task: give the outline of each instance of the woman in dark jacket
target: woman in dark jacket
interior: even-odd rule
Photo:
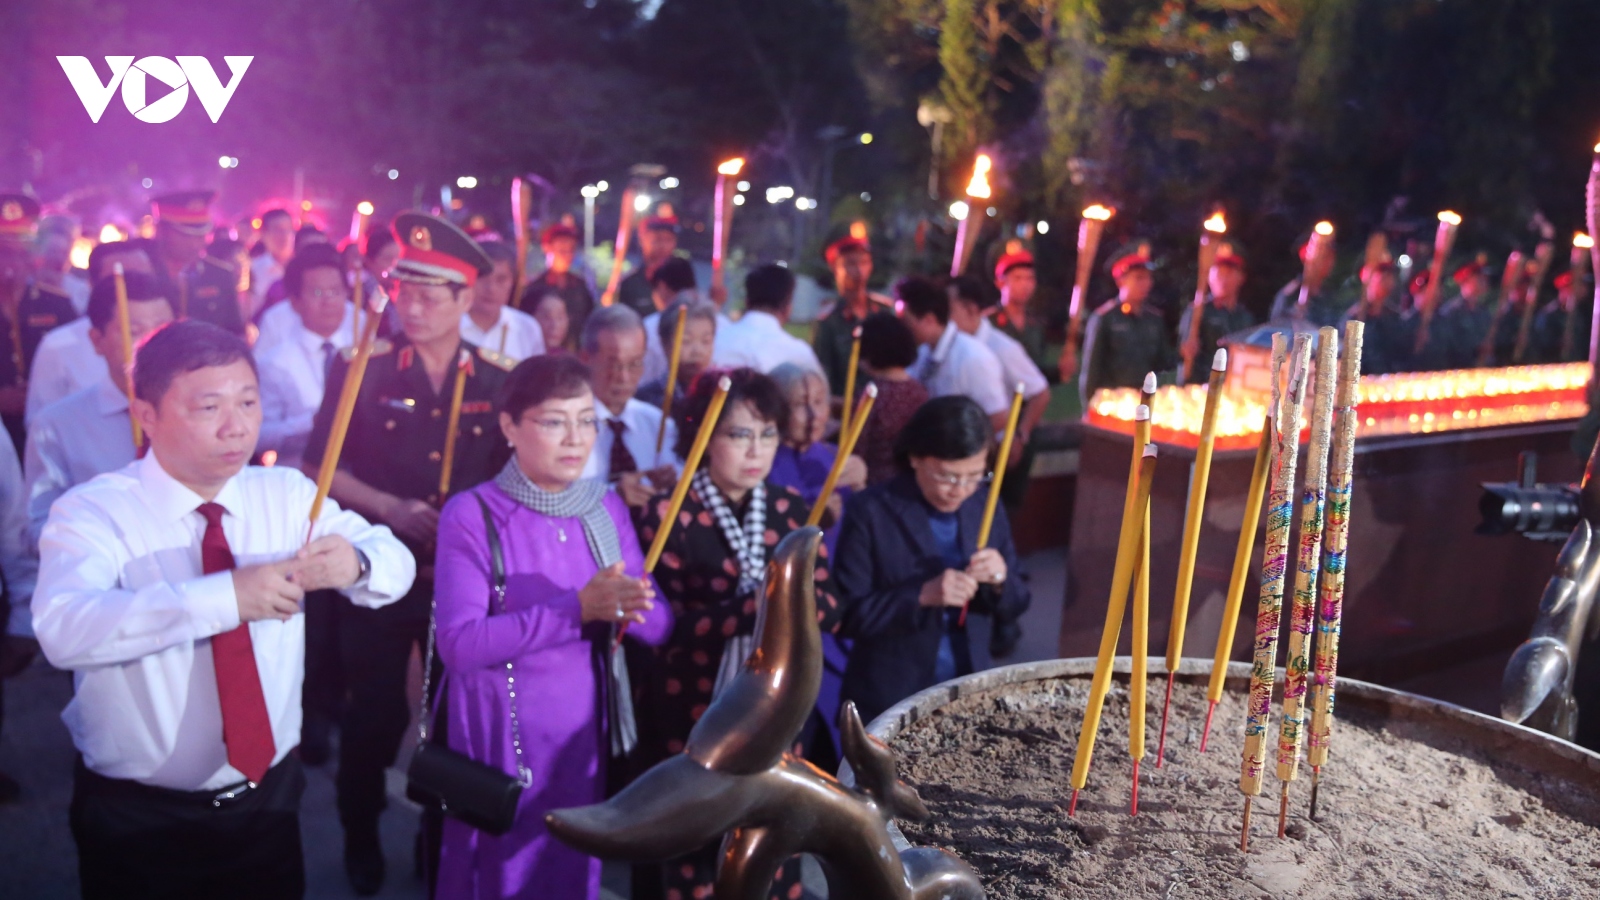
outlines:
[[[940,682],[973,671],[965,626],[960,623],[962,608],[994,617],[997,626],[1013,624],[1031,602],[1027,586],[1016,574],[1017,555],[1003,507],[997,508],[987,548],[975,547],[986,498],[993,434],[987,415],[970,397],[951,395],[933,399],[919,408],[901,433],[896,446],[897,478],[856,495],[847,506],[834,561],[834,586],[843,608],[842,634],[855,640],[843,681],[843,698],[855,702],[867,721],[903,698]]]

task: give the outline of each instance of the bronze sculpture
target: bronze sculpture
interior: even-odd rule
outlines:
[[[854,789],[788,752],[817,699],[823,657],[816,617],[813,568],[822,531],[809,526],[786,536],[773,554],[756,628],[758,643],[739,673],[694,726],[684,751],[654,767],[610,800],[591,806],[553,811],[545,817],[551,833],[573,847],[602,858],[640,862],[660,860],[687,853],[723,835],[715,897],[719,900],[764,900],[781,864],[795,853],[813,853],[824,866],[831,900],[980,900],[985,895],[974,871],[955,856],[932,848],[896,849],[887,826],[893,817],[924,818],[928,813],[914,790],[897,779],[893,752],[866,733],[852,703],[841,709],[841,744],[858,782]]]

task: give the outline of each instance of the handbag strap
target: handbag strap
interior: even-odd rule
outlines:
[[[483,516],[491,566],[492,594],[499,614],[506,614],[506,575],[501,540],[488,505],[479,492],[473,490],[472,495],[477,500]],[[430,616],[423,672],[422,697],[418,721],[419,746],[426,743],[431,716],[428,705],[432,667],[436,638],[436,593],[430,600]],[[509,659],[506,663],[511,731],[519,779],[525,788],[531,784],[532,772],[524,765],[519,722],[517,713],[515,678],[513,662]],[[489,614],[494,615],[496,610],[492,608]]]

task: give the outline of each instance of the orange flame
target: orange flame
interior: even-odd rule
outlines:
[[[1591,249],[1594,245],[1594,239],[1588,234],[1582,232],[1578,232],[1574,234],[1572,243],[1574,248],[1583,249]]]
[[[357,204],[357,211],[364,216],[370,216],[374,211],[374,205],[369,201],[363,200]]]
[[[1461,224],[1463,218],[1457,213],[1450,210],[1446,210],[1438,213],[1437,219],[1442,223],[1453,226],[1457,226]]]
[[[740,173],[745,162],[744,158],[740,157],[725,161],[717,166],[717,173],[724,176],[734,176]]]
[[[1223,212],[1219,210],[1213,213],[1210,217],[1203,222],[1203,226],[1206,231],[1218,234],[1224,234],[1227,230],[1227,224]]]
[[[1099,204],[1094,204],[1083,210],[1082,214],[1083,218],[1101,221],[1107,221],[1115,214],[1115,210]]]
[[[1317,223],[1314,227],[1315,233],[1324,237],[1331,236],[1334,232],[1334,227],[1332,223],[1324,220]]]
[[[975,160],[972,177],[966,189],[967,196],[977,199],[986,199],[992,197],[992,192],[988,179],[988,174],[994,165],[989,154],[979,153]]]

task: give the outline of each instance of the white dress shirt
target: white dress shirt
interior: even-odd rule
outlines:
[[[582,474],[584,478],[610,478],[610,464],[614,433],[610,421],[620,418],[625,424],[623,438],[640,472],[666,465],[682,467],[673,450],[677,435],[675,422],[668,418],[661,453],[655,453],[656,437],[663,413],[659,408],[630,397],[620,416],[614,416],[604,404],[596,402],[597,422],[597,437],[589,459]]]
[[[251,277],[249,285],[250,307],[245,312],[246,321],[253,316],[261,307],[271,286],[282,278],[285,272],[285,266],[281,264],[269,253],[264,253],[250,260]]]
[[[939,340],[930,348],[925,345],[919,348],[914,375],[923,382],[931,397],[959,394],[969,396],[979,404],[987,414],[1003,413],[1009,409],[1011,392],[1005,389],[1000,361],[991,350],[974,337],[962,332],[953,321],[948,323]]]
[[[80,317],[49,332],[41,339],[32,362],[26,400],[25,419],[29,421],[42,409],[57,401],[109,378],[106,363],[89,341],[90,322],[87,317]]]
[[[33,635],[29,605],[35,586],[37,562],[27,520],[27,499],[20,465],[10,441],[0,441],[7,446],[0,447],[0,569],[9,595],[10,611],[3,633],[25,636]]]
[[[296,465],[303,454],[315,414],[322,404],[327,371],[324,344],[329,344],[335,354],[353,345],[353,304],[347,303],[343,320],[333,334],[325,337],[307,329],[296,313],[288,325],[282,338],[265,350],[258,350],[256,356],[259,374],[262,422],[258,449],[276,451],[279,455],[277,465]],[[276,308],[292,308],[285,302]]]
[[[719,329],[712,363],[719,367],[736,367],[747,366],[765,374],[786,363],[790,363],[824,376],[820,362],[810,344],[788,333],[777,317],[763,310],[747,310],[739,320],[725,329]]]
[[[503,306],[496,321],[489,329],[480,329],[468,314],[463,314],[460,329],[462,339],[475,345],[506,356],[517,362],[546,352],[546,348],[542,328],[533,316],[509,306]]]
[[[1049,381],[1029,356],[1025,348],[1014,338],[992,325],[988,317],[980,318],[975,337],[996,356],[1002,371],[1003,388],[1009,393],[1020,381],[1024,386],[1024,399],[1031,399],[1049,389]]]
[[[136,459],[127,396],[106,376],[98,383],[46,407],[29,424],[23,471],[27,487],[27,512],[31,539],[36,544],[54,502],[74,486],[88,482],[100,474],[123,468]]]
[[[202,498],[167,474],[152,451],[139,461],[71,490],[53,508],[40,543],[40,582],[33,599],[33,623],[42,651],[54,666],[75,671],[75,694],[62,716],[87,767],[102,775],[183,791],[212,790],[245,780],[227,761],[210,639],[241,624],[231,572],[201,575]],[[289,559],[304,545],[315,484],[295,469],[247,467],[226,483],[214,500],[226,509],[222,527],[239,568]],[[274,766],[299,743],[304,652],[304,615],[261,621],[248,625],[275,744]],[[370,558],[369,580],[343,592],[357,605],[374,608],[396,601],[409,590],[415,575],[415,558],[386,528],[375,525],[327,500],[313,536],[341,534]]]

